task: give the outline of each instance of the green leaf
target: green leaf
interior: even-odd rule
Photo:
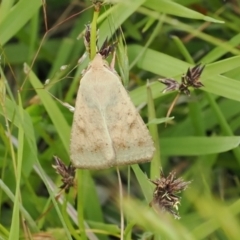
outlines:
[[[154,187],[148,179],[146,174],[144,174],[139,166],[140,165],[135,164],[131,166],[134,172],[140,186],[143,194],[145,198],[145,200],[149,203],[151,202],[153,193]]]
[[[156,118],[151,120],[146,124],[148,125],[155,124],[159,124],[167,122],[174,119],[174,117],[168,117],[164,118],[159,118],[161,119]]]
[[[162,13],[172,14],[173,15],[182,17],[186,18],[199,19],[206,21],[218,23],[224,23],[224,21],[218,20],[204,15],[200,13],[187,8],[173,1],[169,0],[149,0],[145,2],[144,6],[148,7],[154,10],[154,11],[158,11]]]
[[[163,155],[178,155],[193,156],[209,154],[225,152],[233,149],[239,146],[240,141],[240,137],[208,137],[210,138],[202,137],[177,137],[169,138],[171,137],[167,138],[164,138],[160,139],[160,143],[161,151]]]
[[[60,110],[56,103],[56,100],[51,97],[49,93],[45,90],[43,86],[35,74],[31,71],[28,72],[29,79],[32,85],[36,91],[43,104],[51,119],[55,127],[64,146],[66,151],[68,152],[69,148],[70,131],[70,127],[65,119],[63,114]]]
[[[30,0],[19,0],[14,6],[8,14],[3,20],[0,24],[0,44],[3,45],[17,33],[31,18],[35,15],[42,5],[42,1],[40,0],[28,1]]]
[[[102,23],[100,28],[101,32],[99,44],[101,45],[107,37],[109,39],[113,34],[121,25],[124,21],[132,15],[145,1],[146,0],[138,0],[132,1],[124,0],[126,1],[121,1],[117,4],[115,5],[103,14],[98,18],[100,23],[106,16],[110,15],[109,16],[109,18],[108,18]]]
[[[201,79],[204,84],[204,86],[201,90],[213,93],[231,99],[235,100],[240,101],[240,96],[239,92],[240,86],[240,82],[236,80],[219,75],[239,67],[240,55],[235,57],[231,57],[212,64],[207,65],[202,74]],[[147,71],[157,74],[156,78],[161,76],[166,77],[171,77],[179,79],[182,74],[186,72],[190,65],[187,63],[172,57],[166,54],[149,49],[147,49],[144,54],[144,55],[138,63],[138,67]],[[137,105],[146,102],[147,97],[143,87],[139,87],[133,91],[130,94],[134,103]],[[157,82],[151,84],[152,93],[154,99],[162,95],[161,91],[163,90],[164,86]],[[139,52],[144,48],[136,45],[133,45],[128,48],[129,50],[129,54],[132,58],[136,57]]]

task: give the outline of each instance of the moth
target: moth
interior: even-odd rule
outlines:
[[[77,95],[76,104],[74,113],[70,144],[70,157],[73,164],[76,168],[89,169],[102,169],[124,165],[147,162],[151,160],[155,150],[153,141],[146,126],[131,100],[128,94],[122,84],[120,78],[116,72],[112,70],[104,59],[102,55],[98,53],[90,63],[81,80],[79,89]]]

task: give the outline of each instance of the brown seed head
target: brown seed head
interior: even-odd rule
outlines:
[[[176,179],[175,174],[176,173],[172,172],[166,177],[164,175],[162,169],[160,172],[160,178],[155,180],[150,180],[152,183],[156,185],[156,187],[153,194],[153,199],[151,203],[149,204],[158,210],[170,212],[175,218],[179,219],[180,217],[178,213],[178,206],[180,203],[180,197],[176,195],[186,189],[191,182],[192,181],[186,182],[181,178]]]
[[[76,170],[74,166],[70,163],[69,166],[66,166],[61,160],[61,159],[56,156],[54,156],[55,161],[55,165],[53,165],[51,166],[55,169],[57,174],[61,175],[62,179],[61,179],[63,184],[59,187],[62,189],[65,189],[65,192],[68,193],[71,187],[74,186],[75,170]]]

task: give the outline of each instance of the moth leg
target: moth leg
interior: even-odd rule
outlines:
[[[113,56],[112,60],[110,64],[110,68],[114,73],[115,71],[115,67],[114,69],[116,57],[116,51],[113,51]]]

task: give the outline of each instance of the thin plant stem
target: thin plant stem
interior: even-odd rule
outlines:
[[[97,26],[97,20],[99,13],[99,11],[95,9],[94,11],[93,18],[91,25],[91,29],[90,42],[90,57],[92,61],[96,54],[96,42]]]
[[[120,172],[118,167],[116,167],[117,175],[118,175],[119,191],[119,197],[120,201],[119,202],[120,208],[121,224],[121,235],[120,239],[123,240],[124,240],[124,221],[123,206],[123,195],[122,184],[121,179]]]
[[[85,229],[84,222],[84,211],[83,194],[83,189],[81,188],[82,189],[78,189],[78,196],[77,200],[78,216],[78,221],[79,227],[81,234],[81,239],[83,240],[87,240]],[[78,184],[78,188],[81,186],[82,186],[83,174],[83,170],[78,170],[77,173]]]
[[[180,95],[180,93],[178,93],[171,104],[169,108],[167,113],[166,118],[169,118],[170,115],[173,109],[173,108],[175,105]],[[165,126],[165,128],[167,124],[166,122]]]

